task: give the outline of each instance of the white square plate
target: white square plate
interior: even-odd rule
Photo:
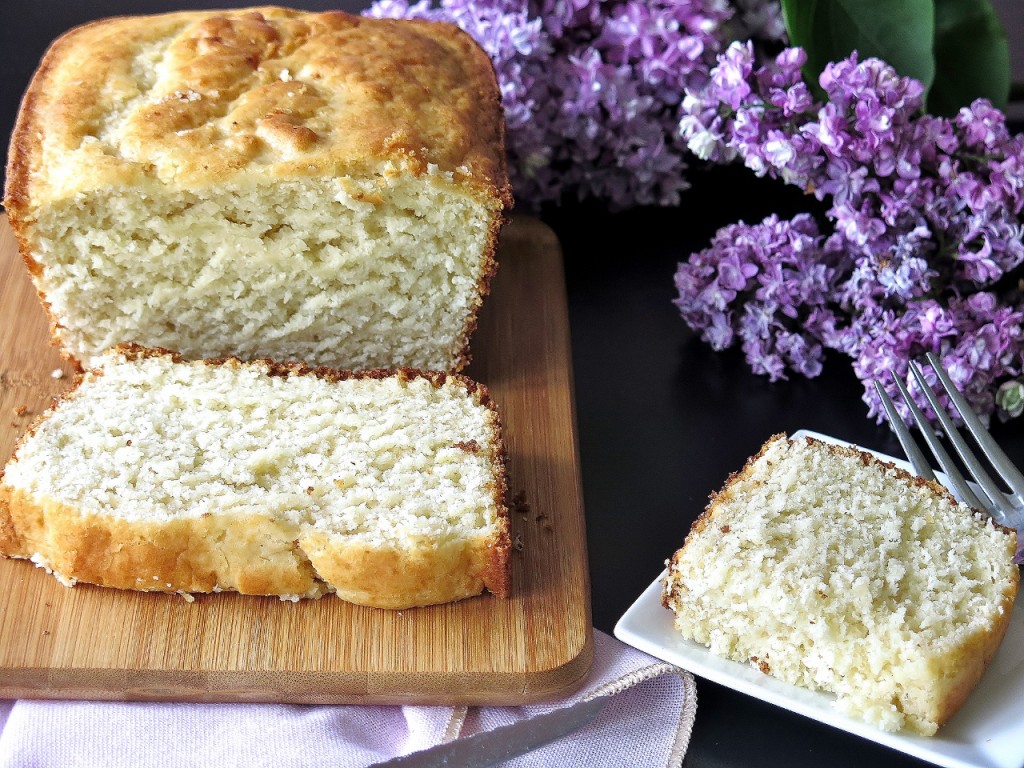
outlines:
[[[984,676],[960,711],[931,737],[886,732],[843,714],[833,706],[834,697],[787,684],[762,673],[753,667],[713,656],[706,647],[685,639],[674,629],[672,613],[661,605],[663,572],[644,592],[617,623],[614,633],[619,639],[641,650],[714,682],[940,766],[952,768],[1022,768],[1024,764],[1024,612],[1018,600],[1003,642]],[[827,436],[803,430],[793,434],[794,438],[808,436],[831,443],[848,444]],[[877,456],[912,471],[907,462],[872,451]]]

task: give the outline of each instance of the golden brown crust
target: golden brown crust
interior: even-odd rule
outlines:
[[[336,588],[336,594],[341,598],[358,604],[381,608],[396,609],[450,602],[478,595],[488,586],[486,579],[491,549],[482,541],[458,541],[448,542],[424,541],[416,548],[375,547],[361,541],[340,542],[321,532],[312,530],[300,539],[300,545],[321,577]]]
[[[17,542],[5,541],[1,553],[13,557],[42,559],[40,563],[66,580],[81,581],[114,588],[166,592],[210,592],[216,588],[248,594],[292,596],[318,596],[324,589],[304,554],[294,545],[299,533],[297,527],[259,515],[207,515],[199,517],[175,519],[159,523],[131,522],[108,515],[84,515],[81,511],[48,499],[33,499],[17,489],[0,484],[0,529],[17,531]]]
[[[38,501],[5,486],[0,486],[0,552],[9,557],[36,559],[63,579],[114,588],[145,591],[196,593],[232,590],[242,594],[316,598],[333,586],[341,599],[373,607],[397,609],[449,602],[475,596],[486,589],[500,597],[508,597],[507,574],[498,564],[508,551],[487,541],[441,543],[426,540],[412,549],[374,547],[359,541],[340,541],[314,529],[302,534],[297,527],[259,515],[208,515],[156,523],[129,522],[107,515],[88,515],[50,500]]]
[[[183,189],[263,177],[290,178],[379,174],[383,163],[393,163],[393,173],[423,174],[434,168],[473,188],[497,211],[512,204],[503,151],[504,129],[496,78],[489,58],[468,35],[452,25],[416,20],[369,19],[338,12],[312,13],[272,7],[226,11],[177,13],[105,19],[72,30],[54,42],[44,57],[24,97],[12,139],[5,204],[15,225],[31,218],[31,207],[89,188],[108,185],[143,187],[152,182]]]
[[[493,450],[490,458],[497,518],[494,534],[474,542],[441,543],[425,540],[414,549],[375,548],[361,542],[347,541],[263,515],[206,515],[154,523],[128,521],[108,515],[86,514],[50,499],[36,499],[4,484],[0,470],[0,557],[35,558],[65,580],[86,582],[115,588],[168,592],[203,592],[233,590],[245,594],[315,597],[332,588],[344,599],[373,607],[404,608],[460,600],[486,590],[503,599],[511,595],[509,514],[507,507],[506,452],[498,411],[485,386],[463,375],[407,369],[351,371],[266,360],[245,362],[232,358],[188,362],[174,352],[127,344],[111,352],[132,360],[161,356],[186,365],[254,367],[273,377],[312,376],[335,382],[351,379],[424,379],[436,387],[454,383],[491,413]],[[81,376],[51,407],[72,396],[85,378]],[[463,451],[476,452],[480,446],[462,445]],[[102,368],[88,374],[101,377]]]
[[[478,322],[478,314],[485,298],[490,293],[492,281],[498,270],[498,263],[496,257],[498,242],[500,231],[505,222],[504,214],[492,218],[489,224],[489,232],[483,258],[483,264],[477,284],[476,297],[474,305],[468,315],[460,336],[461,342],[461,350],[457,360],[452,369],[457,372],[465,369],[471,362],[471,354],[470,341],[476,329]]]
[[[904,712],[913,720],[923,720],[923,732],[928,733],[931,725],[940,726],[947,722],[961,707],[979,682],[999,648],[1009,626],[1013,606],[1018,589],[1016,584],[1004,594],[1004,609],[999,620],[978,633],[959,649],[956,657],[943,672],[953,676],[955,682],[946,689],[943,696],[937,701],[927,702],[921,707],[910,706]]]

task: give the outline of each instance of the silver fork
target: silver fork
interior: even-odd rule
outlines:
[[[892,373],[896,385],[926,443],[948,479],[956,496],[966,504],[989,514],[997,523],[1018,530],[1017,562],[1024,562],[1024,477],[990,435],[976,414],[953,383],[936,355],[929,353],[927,359],[942,386],[983,455],[1007,485],[1011,493],[1006,493],[995,483],[942,406],[919,366],[912,361],[909,368],[936,415],[943,431],[973,478],[975,487],[967,482],[899,377]],[[915,471],[924,478],[934,480],[935,476],[928,461],[916,443],[880,382],[875,381],[875,387],[892,428]]]

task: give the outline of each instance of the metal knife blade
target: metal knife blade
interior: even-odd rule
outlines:
[[[442,768],[453,766],[464,768],[486,768],[515,757],[552,742],[581,728],[594,720],[607,703],[608,697],[599,696],[548,713],[500,727],[383,762],[375,764],[369,768]]]

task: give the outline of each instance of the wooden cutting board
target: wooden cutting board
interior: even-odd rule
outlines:
[[[297,603],[227,593],[197,596],[193,604],[176,595],[129,592],[82,585],[69,589],[27,561],[0,559],[0,697],[318,703],[411,703],[520,704],[564,695],[581,684],[593,658],[589,584],[575,426],[567,310],[559,244],[551,230],[537,220],[517,217],[503,232],[499,253],[500,267],[471,346],[475,360],[467,373],[489,386],[506,425],[513,536],[517,544],[513,560],[513,597],[504,601],[485,595],[453,604],[394,612],[351,605],[333,597]],[[0,462],[6,462],[19,436],[70,381],[72,373],[49,342],[46,320],[16,248],[6,217],[0,218]]]

